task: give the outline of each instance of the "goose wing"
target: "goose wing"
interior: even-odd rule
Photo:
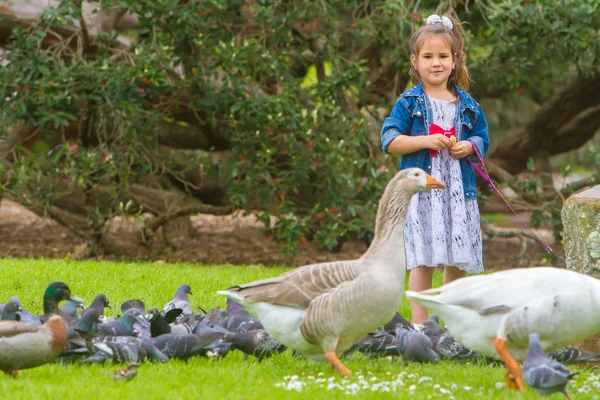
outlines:
[[[278,277],[262,280],[236,286],[218,293],[232,295],[247,303],[260,302],[303,309],[307,308],[313,299],[338,287],[341,283],[352,281],[359,275],[360,270],[356,260],[350,261],[340,261],[308,265],[283,274]]]

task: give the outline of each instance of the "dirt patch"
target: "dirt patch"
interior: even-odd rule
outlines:
[[[166,245],[159,234],[149,247],[139,243],[136,226],[128,220],[116,219],[110,227],[110,240],[107,246],[122,255],[105,254],[94,258],[98,260],[138,260],[162,262],[182,262],[198,264],[237,264],[275,266],[297,266],[319,262],[357,258],[364,253],[366,246],[361,240],[346,242],[338,254],[319,249],[314,243],[307,247],[299,246],[298,255],[286,256],[282,252],[279,244],[270,239],[262,224],[256,221],[253,216],[226,216],[200,215],[192,217],[188,236],[170,239]],[[54,221],[39,217],[15,203],[5,200],[0,203],[0,257],[35,258],[77,258],[84,253],[85,245],[83,240]],[[484,237],[484,263],[487,269],[496,269],[547,264],[542,258],[546,253],[542,245],[528,241],[524,249],[522,239],[514,238],[504,239],[496,238],[492,240]],[[564,253],[561,245],[553,242],[549,231],[535,231],[559,253]],[[503,228],[515,229],[516,225]]]

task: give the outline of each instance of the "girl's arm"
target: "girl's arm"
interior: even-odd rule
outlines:
[[[391,141],[387,148],[387,152],[393,154],[408,154],[420,150],[425,149],[440,150],[448,148],[452,145],[452,140],[444,135],[442,134],[438,134],[422,136],[410,136],[402,134]]]
[[[407,154],[424,149],[440,150],[448,148],[452,145],[452,141],[443,134],[438,134],[422,136],[410,136],[410,129],[412,125],[411,117],[408,111],[408,104],[404,98],[399,98],[395,105],[389,117],[384,122],[381,133],[382,150],[386,153],[399,154]]]

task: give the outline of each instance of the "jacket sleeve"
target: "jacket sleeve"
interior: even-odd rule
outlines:
[[[389,117],[384,120],[381,132],[381,147],[384,153],[388,154],[388,146],[395,138],[403,134],[410,134],[410,120],[411,118],[408,109],[408,105],[405,99],[401,97],[397,101],[394,106]]]
[[[482,158],[486,155],[490,144],[488,130],[488,124],[483,111],[482,107],[478,104],[478,110],[477,117],[473,126],[472,132],[468,139],[471,143],[475,146]],[[477,155],[473,155],[468,158],[474,162],[479,162]]]

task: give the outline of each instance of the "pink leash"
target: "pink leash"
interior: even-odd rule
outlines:
[[[481,169],[472,161],[468,158],[467,159],[471,164],[479,173],[491,186],[505,203],[514,214],[522,223],[529,231],[537,241],[545,247],[546,251],[552,254],[566,265],[566,261],[560,257],[547,245],[539,238],[527,224],[518,214],[508,202],[502,194],[497,188],[494,184],[489,174],[481,156],[476,146],[472,145],[478,158],[481,165],[482,169]]]

